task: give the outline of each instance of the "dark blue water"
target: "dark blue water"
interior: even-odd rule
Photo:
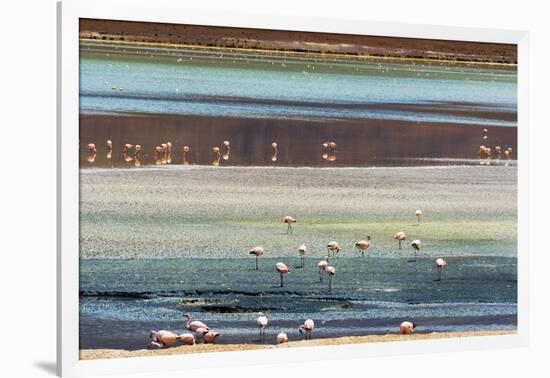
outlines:
[[[81,260],[80,290],[81,294],[80,315],[81,348],[116,348],[137,349],[146,347],[150,329],[167,329],[183,331],[182,313],[189,312],[223,334],[219,343],[258,343],[256,320],[258,311],[265,311],[270,321],[267,333],[267,342],[274,342],[276,333],[287,332],[291,340],[299,338],[298,327],[307,317],[317,322],[314,337],[379,334],[396,332],[401,321],[412,320],[418,325],[417,332],[469,331],[499,329],[515,329],[517,322],[517,267],[515,258],[495,257],[447,257],[448,267],[443,273],[441,281],[436,281],[437,275],[432,259],[421,258],[415,263],[396,258],[341,258],[330,262],[338,269],[333,281],[332,291],[328,291],[327,277],[320,283],[316,259],[306,258],[304,268],[298,268],[300,260],[286,257],[281,259],[261,258],[259,271],[254,271],[254,259],[198,259],[194,258],[160,259]],[[280,279],[274,268],[275,261],[285,261],[292,270],[284,279],[284,288],[279,287]]]

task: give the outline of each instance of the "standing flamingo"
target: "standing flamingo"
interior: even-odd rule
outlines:
[[[87,145],[88,151],[88,155],[86,158],[87,161],[91,163],[93,163],[95,160],[97,153],[96,147],[95,144],[91,143],[90,143],[88,144]]]
[[[189,155],[190,147],[188,146],[184,146],[183,149],[183,165],[189,165],[188,156]]]
[[[364,256],[364,252],[370,247],[371,243],[371,237],[369,234],[367,237],[367,240],[361,240],[356,242],[355,244],[355,248],[361,251],[362,255],[363,258]]]
[[[415,255],[413,260],[409,262],[416,262],[417,254],[417,253],[420,249],[421,248],[421,244],[420,240],[413,240],[411,243],[411,245],[414,250]]]
[[[217,166],[219,166],[221,157],[220,148],[218,147],[213,147],[212,150],[213,154],[214,152],[215,160],[212,161],[212,165]]]
[[[277,335],[277,343],[279,344],[286,343],[288,341],[288,337],[286,333],[282,332]]]
[[[326,269],[328,266],[328,260],[329,260],[328,256],[324,256],[323,260],[322,260],[318,263],[318,267],[319,271],[320,282],[323,282],[323,272],[327,270]]]
[[[256,258],[256,270],[259,270],[258,263],[258,257],[263,255],[264,253],[264,248],[261,246],[256,246],[250,250],[249,254],[254,255]]]
[[[285,264],[281,262],[277,262],[275,266],[276,271],[280,274],[280,287],[282,287],[284,286],[283,281],[283,277],[284,275],[289,273],[289,269],[286,264]]]
[[[335,274],[336,273],[336,269],[334,267],[330,266],[329,265],[326,269],[326,271],[329,277],[328,287],[328,291],[330,292],[332,288],[332,278]]]
[[[292,228],[291,226],[292,224],[298,222],[291,216],[285,216],[282,220],[282,222],[288,225],[287,230],[287,234],[292,234]]]
[[[400,328],[400,334],[406,335],[411,334],[414,332],[414,328],[417,326],[413,323],[408,321],[405,321],[401,323]]]
[[[271,159],[273,162],[277,161],[277,156],[278,152],[277,143],[273,142],[271,146],[272,148],[272,154]]]
[[[419,210],[416,210],[415,215],[417,219],[417,224],[418,226],[420,222],[420,218],[422,214],[422,212],[419,208]]]
[[[198,329],[200,328],[204,328],[208,330],[209,330],[209,327],[204,323],[200,321],[192,321],[192,316],[188,313],[186,313],[182,316],[187,319],[185,325],[186,329],[190,330],[194,332]]]
[[[332,241],[327,244],[327,249],[329,258],[330,258],[330,254],[331,252],[336,253],[338,253],[340,249],[339,246],[339,245],[336,241]]]
[[[165,152],[166,158],[166,163],[170,164],[171,162],[171,154],[172,146],[171,142],[167,142],[166,145],[166,154]]]
[[[229,141],[225,141],[223,142],[224,148],[224,153],[222,158],[224,159],[222,160],[228,160],[230,156],[230,145]]]
[[[394,239],[397,240],[398,240],[399,246],[400,251],[402,248],[402,241],[406,240],[406,234],[403,232],[401,231],[394,235]]]
[[[111,159],[112,155],[113,145],[111,140],[107,140],[106,142],[107,150],[107,159]]]
[[[257,324],[260,330],[260,341],[265,341],[265,329],[268,323],[268,319],[267,318],[263,312],[259,312],[259,316],[257,319]]]
[[[440,258],[438,258],[435,262],[437,270],[438,270],[438,277],[437,281],[441,281],[441,277],[442,269],[447,267],[447,263],[444,259]]]
[[[307,246],[304,244],[303,244],[299,247],[298,251],[300,256],[301,262],[301,268],[305,267],[304,266],[304,257],[306,253],[307,249]]]
[[[162,330],[158,331],[150,331],[150,337],[152,341],[149,344],[149,346],[160,348],[169,347],[176,343],[178,339],[178,335],[170,331]]]
[[[311,339],[311,335],[314,328],[314,321],[311,319],[307,319],[304,323],[304,324],[299,326],[299,330],[300,334],[304,334],[305,332],[305,339]]]

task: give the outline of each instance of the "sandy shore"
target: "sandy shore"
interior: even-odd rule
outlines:
[[[417,340],[490,336],[516,334],[512,331],[477,331],[472,332],[431,333],[427,334],[402,335],[394,334],[380,335],[358,336],[335,338],[319,339],[290,342],[278,346],[272,345],[242,344],[228,344],[224,345],[210,344],[200,344],[192,346],[181,346],[164,349],[154,350],[136,350],[132,351],[126,350],[106,349],[80,350],[80,359],[85,360],[136,357],[168,355],[173,355],[197,353],[256,350],[261,349],[305,347],[350,344],[367,343],[388,342],[410,340]]]

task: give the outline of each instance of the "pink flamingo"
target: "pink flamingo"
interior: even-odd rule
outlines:
[[[221,157],[220,148],[218,147],[213,147],[212,150],[215,156],[215,160],[212,161],[212,165],[217,166],[219,166]]]
[[[184,334],[180,334],[177,338],[177,340],[186,345],[195,345],[196,341],[195,337],[193,334],[189,333],[182,333]]]
[[[213,344],[215,341],[217,337],[221,336],[221,334],[217,332],[211,331],[210,331],[204,335],[203,338],[205,344]]]
[[[204,336],[210,331],[208,328],[200,327],[194,331],[197,337],[197,340],[203,340],[204,343]]]
[[[330,266],[329,265],[326,269],[326,271],[329,277],[328,288],[329,289],[328,291],[330,292],[332,288],[332,278],[335,274],[336,273],[336,269],[334,267]]]
[[[444,259],[440,258],[437,258],[435,262],[437,270],[438,270],[438,277],[437,281],[441,281],[441,273],[443,268],[446,268],[447,264],[447,263]]]
[[[277,343],[280,344],[288,342],[288,337],[286,333],[282,332],[277,335]]]
[[[106,142],[107,150],[107,159],[111,159],[112,155],[113,145],[111,140],[107,140]]]
[[[222,155],[223,160],[228,160],[230,156],[230,145],[229,141],[225,141],[223,142],[224,148],[224,152],[223,157]]]
[[[257,319],[257,324],[260,330],[260,341],[264,341],[265,339],[265,329],[268,323],[268,319],[267,318],[263,312],[259,312],[259,316]]]
[[[314,328],[314,321],[311,319],[307,319],[304,323],[304,324],[299,326],[299,330],[300,334],[304,334],[305,332],[305,338],[306,340],[311,339],[311,335]]]
[[[327,249],[329,258],[330,258],[330,254],[331,252],[336,253],[338,253],[340,249],[339,246],[339,245],[336,241],[332,241],[327,244]]]
[[[272,154],[271,159],[273,162],[277,161],[277,156],[278,152],[277,143],[273,142],[271,146],[272,146]]]
[[[93,163],[95,160],[97,152],[95,144],[91,143],[90,142],[87,146],[88,150],[88,155],[86,158],[87,161],[91,163]]]
[[[184,146],[183,149],[183,165],[189,165],[188,156],[190,149],[190,147],[188,146]]]
[[[408,260],[411,262],[416,262],[417,254],[417,253],[420,249],[421,248],[421,244],[420,240],[413,240],[411,243],[411,245],[414,250],[415,256],[414,255],[414,260]]]
[[[186,329],[187,329],[194,332],[198,330],[196,329],[202,328],[206,328],[204,329],[210,330],[210,328],[204,323],[200,321],[192,321],[192,316],[188,313],[186,313],[182,316],[187,319],[185,325]]]
[[[249,254],[254,255],[256,258],[256,270],[259,270],[258,263],[258,257],[263,255],[264,253],[264,248],[260,246],[256,246],[250,250]]]
[[[306,253],[307,249],[307,246],[304,244],[303,244],[299,247],[298,251],[300,256],[301,262],[301,268],[305,267],[304,266],[304,257]]]
[[[406,335],[411,334],[413,334],[414,330],[416,326],[414,323],[407,321],[405,321],[401,323],[400,328],[400,334]]]
[[[422,212],[419,208],[419,210],[416,210],[415,215],[417,219],[417,224],[418,226],[420,222],[420,218],[422,214]]]
[[[355,244],[355,248],[361,251],[362,255],[363,258],[364,256],[364,252],[370,247],[371,243],[371,237],[369,234],[367,237],[367,240],[361,240],[356,242]]]
[[[292,224],[298,222],[291,216],[285,216],[282,220],[282,222],[288,225],[287,230],[287,234],[292,234],[292,228],[291,226]]]
[[[150,331],[150,338],[153,340],[149,344],[149,346],[154,347],[160,348],[169,347],[176,343],[178,340],[178,335],[170,331],[162,330],[158,331]]]
[[[406,240],[406,234],[403,232],[401,231],[394,235],[394,239],[399,241],[399,248],[401,251],[402,247],[402,241]]]
[[[277,262],[275,266],[276,270],[280,275],[280,287],[283,287],[283,277],[284,275],[289,273],[289,269],[287,265],[281,262]]]
[[[324,256],[323,260],[322,260],[318,263],[318,267],[319,271],[320,282],[323,282],[323,274],[322,272],[326,271],[326,269],[328,266],[328,260],[329,260],[328,256]]]

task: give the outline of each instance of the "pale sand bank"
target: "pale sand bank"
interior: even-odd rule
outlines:
[[[271,349],[279,347],[302,347],[334,345],[399,341],[410,340],[417,340],[489,336],[516,334],[516,331],[476,331],[474,332],[459,332],[437,333],[406,335],[393,334],[381,335],[357,336],[334,338],[319,339],[289,342],[278,346],[272,345],[242,344],[199,344],[192,346],[179,346],[165,349],[151,350],[134,350],[134,351],[110,349],[89,349],[80,351],[80,359],[85,360],[136,357],[185,354],[196,353],[256,350],[261,349]]]

